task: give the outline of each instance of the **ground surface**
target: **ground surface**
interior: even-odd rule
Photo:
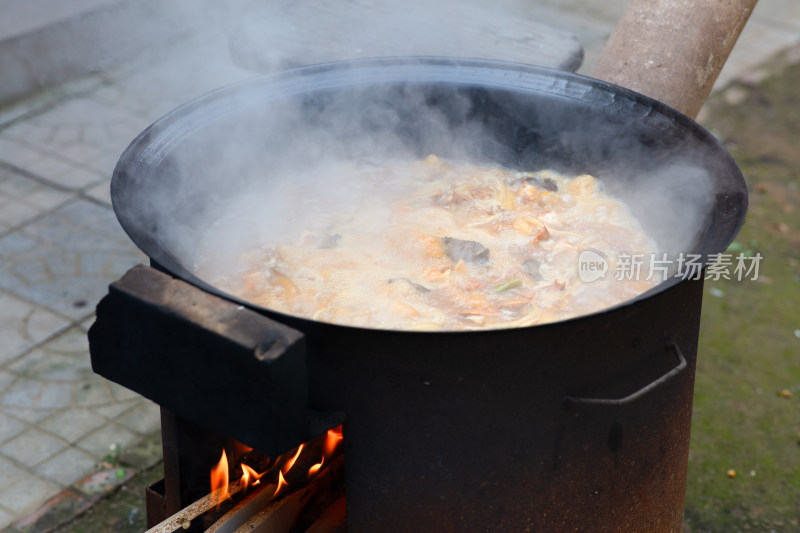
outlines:
[[[720,138],[741,166],[750,190],[750,208],[746,222],[731,250],[762,254],[758,281],[719,280],[706,282],[701,326],[686,503],[686,523],[691,532],[773,531],[800,532],[800,297],[800,176],[800,92],[800,65],[784,66],[790,53],[776,60],[770,67],[775,73],[758,84],[739,83],[716,95],[708,104],[703,124]],[[729,469],[735,470],[735,477],[728,477]]]
[[[707,280],[703,306],[686,504],[685,531],[724,533],[739,531],[776,532],[800,532],[800,289],[800,152],[796,148],[800,143],[800,65],[786,66],[785,55],[772,66],[775,73],[758,84],[737,84],[711,98],[702,123],[723,140],[743,170],[751,191],[749,216],[731,251],[761,253],[758,280]],[[143,488],[161,476],[158,465],[137,475],[109,498],[58,531],[62,533],[92,531],[134,532],[144,530]]]
[[[125,65],[78,79],[0,110],[0,467],[0,528],[48,510],[69,521],[69,504],[80,509],[102,497],[85,479],[126,470],[111,485],[125,484],[104,502],[61,531],[143,531],[143,486],[161,476],[150,460],[106,465],[110,449],[125,454],[149,440],[158,428],[158,407],[91,372],[85,334],[93,319],[93,308],[108,286],[133,264],[146,260],[119,228],[111,210],[108,181],[119,154],[135,135],[160,115],[199,94],[250,75],[231,63],[226,33],[221,29],[153,48]],[[744,169],[753,192],[751,217],[738,240],[739,249],[762,252],[761,282],[708,281],[704,306],[686,512],[688,531],[798,531],[800,387],[797,358],[800,345],[800,321],[797,308],[799,246],[797,156],[792,151],[800,139],[797,98],[798,69],[794,67],[761,83],[758,74],[763,61],[777,50],[799,42],[800,4],[797,0],[760,0],[720,78],[722,84],[744,76],[751,81],[723,92],[712,104],[703,121],[724,139]],[[628,0],[592,3],[587,0],[501,0],[515,16],[562,28],[578,36],[587,56],[580,72],[587,73]],[[29,5],[25,0],[0,0],[0,5]],[[43,521],[26,531],[45,531]],[[317,38],[310,45],[325,46]]]
[[[144,488],[163,476],[163,468],[159,465],[150,469],[137,473],[129,482],[122,486],[110,497],[99,504],[94,506],[71,522],[56,529],[54,533],[95,533],[99,532],[132,533],[140,533],[146,530],[146,510],[144,504]]]

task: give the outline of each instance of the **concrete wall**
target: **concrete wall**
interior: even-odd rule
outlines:
[[[49,87],[73,77],[103,70],[150,46],[157,46],[200,26],[225,19],[226,3],[205,0],[0,0],[0,101],[0,105],[11,102],[39,89]]]

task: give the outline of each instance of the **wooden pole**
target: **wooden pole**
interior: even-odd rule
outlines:
[[[602,52],[593,75],[597,78],[631,89],[661,101],[691,117],[696,117],[757,1],[753,0],[632,0]]]

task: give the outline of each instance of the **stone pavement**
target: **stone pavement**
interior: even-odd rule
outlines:
[[[93,308],[112,282],[134,264],[147,261],[120,228],[111,209],[109,191],[110,174],[123,148],[153,120],[180,104],[211,89],[251,76],[231,63],[224,29],[178,40],[165,49],[146,51],[127,64],[64,84],[0,110],[0,529],[30,514],[64,491],[86,494],[82,478],[112,463],[114,456],[155,433],[159,425],[158,407],[138,395],[92,374],[85,335],[93,320]],[[762,0],[721,78],[720,84],[757,71],[757,65],[781,49],[796,43],[800,34],[800,5],[794,0]],[[501,4],[575,35],[585,48],[586,60],[581,72],[590,72],[595,57],[628,2],[619,0],[593,4],[587,0],[526,2],[506,0]]]
[[[148,261],[129,241],[117,222],[110,205],[109,179],[119,154],[136,135],[160,115],[194,96],[248,75],[232,67],[214,69],[213,76],[199,66],[225,52],[224,41],[214,40],[212,45],[189,41],[173,48],[187,71],[168,88],[150,83],[175,66],[146,54],[134,64],[57,89],[60,94],[34,97],[11,110],[12,121],[0,127],[0,528],[37,510],[43,503],[97,469],[109,456],[134,445],[160,428],[158,407],[126,389],[95,375],[91,370],[86,333],[93,320],[94,307],[107,290],[107,285],[135,264]]]

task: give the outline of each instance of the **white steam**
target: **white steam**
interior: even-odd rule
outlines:
[[[393,182],[355,186],[344,173],[330,171],[345,160],[384,166],[387,161],[421,159],[431,153],[449,159],[503,165],[529,171],[552,167],[569,174],[592,173],[624,201],[664,252],[693,252],[707,225],[707,211],[715,200],[710,179],[698,162],[683,158],[680,145],[672,152],[656,149],[658,161],[652,162],[654,149],[623,124],[575,112],[573,103],[561,98],[544,102],[542,110],[518,98],[433,88],[431,84],[389,84],[384,87],[375,71],[344,68],[312,85],[314,94],[283,79],[280,94],[270,95],[272,88],[248,86],[207,102],[182,118],[200,124],[177,136],[177,148],[169,153],[161,175],[133,198],[141,223],[177,261],[191,271],[198,260],[209,273],[236,272],[241,252],[273,242],[301,225],[305,212],[330,209],[366,194],[392,194]],[[364,11],[392,22],[384,32],[359,17],[358,2],[348,4],[354,16],[344,26],[325,23],[341,17],[333,12],[340,3],[332,2],[239,2],[228,12],[230,53],[238,64],[266,71],[331,59],[324,55],[332,51],[344,57],[384,55],[385,47],[372,54],[370,42],[390,43],[398,53],[457,55],[453,49],[440,46],[444,41],[461,48],[467,55],[519,60],[519,45],[534,46],[535,39],[526,37],[503,52],[472,53],[455,21],[475,18],[472,5],[453,2],[430,4],[371,3]],[[296,26],[303,17],[281,18],[280,14],[299,10],[317,18],[313,28],[326,30],[312,36]],[[510,21],[504,30],[525,32]],[[634,125],[640,115],[627,117],[620,116]],[[423,18],[417,10],[429,8]]]

